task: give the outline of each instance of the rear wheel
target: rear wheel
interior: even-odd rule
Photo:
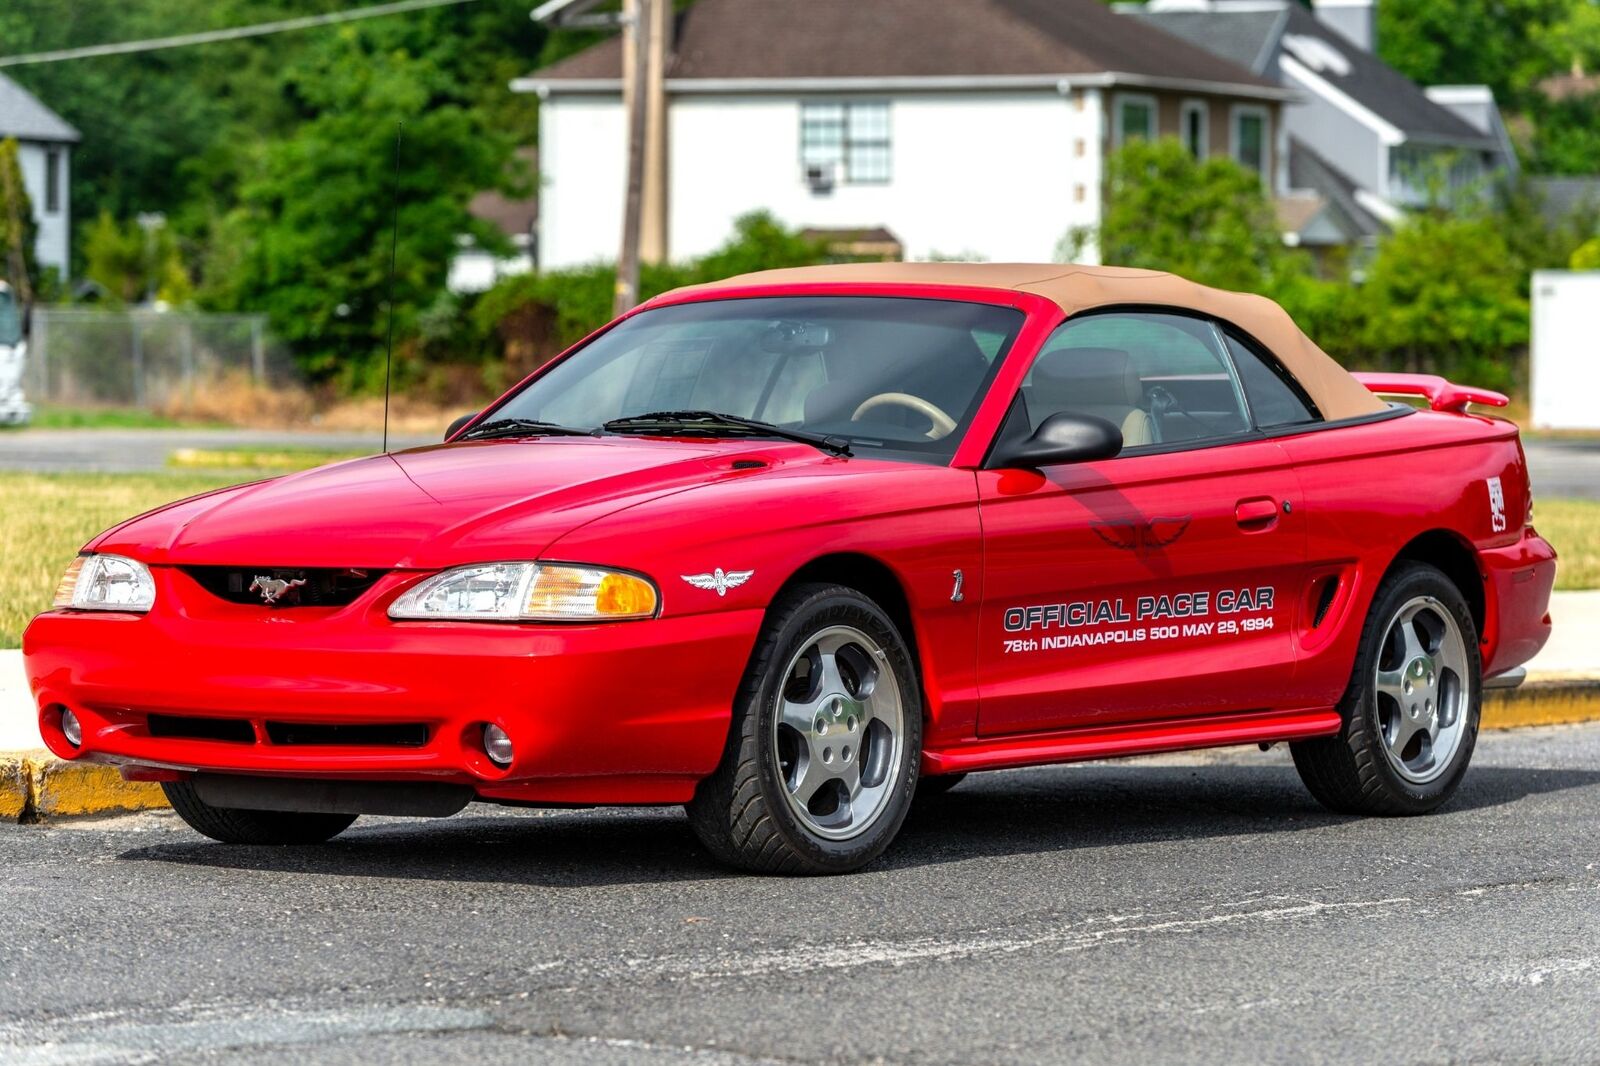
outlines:
[[[858,592],[840,586],[804,584],[773,605],[738,698],[729,743],[720,767],[699,786],[687,809],[695,831],[708,850],[726,863],[757,872],[809,874],[844,873],[863,867],[886,848],[902,824],[916,786],[922,727],[920,689],[906,642],[882,609]]]
[[[191,828],[205,836],[223,843],[253,845],[299,845],[323,843],[347,829],[358,817],[352,814],[272,811],[217,807],[202,800],[191,781],[162,782],[162,787],[172,807]]]
[[[1435,809],[1453,794],[1465,772],[1475,745],[1481,707],[1481,663],[1475,622],[1462,594],[1444,573],[1423,563],[1406,563],[1388,576],[1380,587],[1365,626],[1351,682],[1341,706],[1345,721],[1340,735],[1291,744],[1295,765],[1310,792],[1326,807],[1344,813],[1391,815],[1419,814]]]

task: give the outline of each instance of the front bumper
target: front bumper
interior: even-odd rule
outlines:
[[[390,622],[381,611],[394,592],[380,587],[347,609],[274,611],[220,604],[198,617],[172,587],[188,578],[162,567],[156,610],[148,615],[54,611],[36,617],[24,636],[24,659],[46,743],[57,756],[164,769],[313,778],[439,781],[471,785],[480,798],[547,803],[681,803],[721,758],[736,691],[761,621],[758,610],[599,625],[559,626]],[[514,763],[503,769],[484,756],[480,737],[485,723],[499,724],[514,740]],[[82,726],[82,744],[73,747],[61,731],[61,709],[70,708]],[[394,726],[393,737],[305,727]]]

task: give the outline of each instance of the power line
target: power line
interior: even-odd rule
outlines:
[[[76,59],[139,53],[251,38],[433,8],[472,3],[478,0],[396,0],[365,7],[318,15],[300,17],[259,24],[159,38],[95,45],[0,58],[0,67],[47,63]]]

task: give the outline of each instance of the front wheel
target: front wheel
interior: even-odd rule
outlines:
[[[219,807],[203,801],[191,781],[162,782],[162,787],[172,807],[191,828],[205,836],[223,843],[250,845],[302,845],[323,843],[347,829],[358,817],[352,814],[272,811]]]
[[[1481,710],[1481,664],[1476,626],[1467,603],[1455,584],[1435,567],[1408,562],[1386,577],[1376,596],[1364,628],[1350,685],[1340,706],[1345,720],[1340,735],[1293,743],[1290,748],[1301,779],[1321,804],[1341,813],[1389,815],[1423,814],[1443,804],[1457,789],[1473,753]]]
[[[888,846],[902,824],[916,788],[922,733],[920,686],[907,645],[891,620],[875,603],[854,590],[834,585],[803,585],[784,595],[771,609],[736,703],[733,726],[721,766],[699,786],[688,808],[692,826],[703,844],[720,860],[743,869],[765,873],[832,874],[853,871],[873,860]]]

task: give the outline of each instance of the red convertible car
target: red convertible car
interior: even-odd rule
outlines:
[[[1152,272],[1078,266],[872,264],[769,272],[663,295],[597,333],[452,430],[445,444],[361,459],[188,499],[126,522],[89,542],[25,637],[26,665],[46,741],[57,756],[120,764],[129,778],[161,781],[176,811],[203,835],[238,843],[322,842],[365,813],[450,815],[474,800],[521,805],[686,804],[694,831],[716,857],[749,870],[824,874],[860,868],[891,843],[918,791],[948,788],[972,771],[1241,743],[1287,742],[1309,791],[1334,811],[1387,815],[1429,812],[1457,789],[1473,751],[1484,687],[1513,683],[1547,638],[1555,553],[1532,529],[1529,479],[1515,426],[1467,410],[1505,398],[1417,375],[1359,379],[1334,364],[1274,303]],[[1426,409],[1380,400],[1378,393],[1415,393]]]

